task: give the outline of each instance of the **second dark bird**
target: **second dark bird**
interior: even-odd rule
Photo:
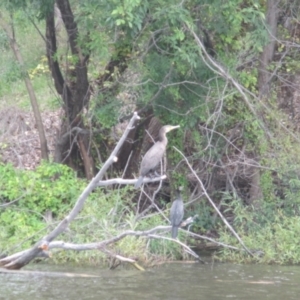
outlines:
[[[158,140],[146,153],[142,160],[140,170],[140,175],[135,185],[135,188],[139,188],[142,184],[143,182],[143,178],[151,172],[153,172],[160,162],[163,156],[167,146],[168,140],[166,136],[167,132],[180,127],[179,125],[176,126],[166,125],[160,128]]]
[[[170,212],[170,217],[172,228],[171,234],[174,239],[177,237],[178,233],[178,229],[181,224],[182,221],[184,216],[184,207],[182,198],[179,190],[177,190],[177,195],[175,200],[173,201]]]

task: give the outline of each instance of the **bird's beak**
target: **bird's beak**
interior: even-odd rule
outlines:
[[[177,126],[171,126],[168,131],[170,131],[174,129],[180,128],[180,125],[175,125]]]

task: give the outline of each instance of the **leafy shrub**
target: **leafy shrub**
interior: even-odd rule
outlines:
[[[234,203],[236,207],[235,212],[238,216],[235,220],[234,227],[238,234],[245,244],[254,254],[259,253],[253,257],[250,256],[243,251],[237,251],[226,248],[221,249],[218,258],[223,261],[248,262],[272,263],[283,264],[298,264],[300,260],[298,237],[300,233],[300,220],[298,216],[290,216],[285,210],[277,208],[277,204],[265,202],[259,210],[254,212],[248,208],[244,207],[240,204]],[[220,242],[242,248],[238,241],[227,229],[219,231],[220,235]]]
[[[84,186],[84,182],[77,180],[72,169],[64,165],[49,163],[43,163],[34,171],[15,170],[11,165],[0,165],[1,178],[0,187],[0,197],[2,203],[8,202],[20,198],[20,201],[17,202],[18,207],[30,209],[42,214],[49,210],[55,213],[65,211],[76,199],[79,194],[79,192]]]
[[[19,210],[8,208],[0,213],[0,225],[1,229],[0,234],[0,251],[5,248],[8,249],[10,245],[15,245],[25,247],[29,247],[36,239],[36,232],[40,231],[45,228],[45,224],[41,220],[41,216],[31,211],[27,210]]]
[[[73,170],[63,165],[43,162],[35,171],[16,170],[12,165],[0,165],[0,203],[4,204],[19,199],[19,200],[0,211],[0,253],[4,251],[10,252],[12,248],[26,248],[31,246],[51,229],[53,224],[46,226],[43,215],[50,210],[57,219],[61,220],[71,208],[81,192],[85,188],[86,182],[76,178]],[[132,187],[123,188],[109,191],[99,188],[90,194],[81,213],[70,225],[67,231],[63,232],[60,237],[64,242],[81,243],[86,243],[106,240],[127,230],[145,230],[165,223],[160,214],[154,214],[136,222],[135,207],[131,202],[132,192]],[[155,240],[148,242],[147,238],[129,236],[109,246],[109,251],[128,257],[134,257],[143,262],[149,261],[153,254],[155,258],[179,257],[181,251],[179,246],[167,241]],[[58,250],[54,250],[53,261],[58,262],[67,261],[91,263],[101,263],[106,262],[107,256],[100,251],[87,251],[77,252]]]
[[[46,227],[43,216],[47,211],[51,211],[54,217],[59,216],[66,213],[70,208],[79,195],[85,184],[85,182],[76,178],[73,170],[64,165],[43,162],[35,171],[16,170],[12,165],[0,164],[0,204],[4,204],[16,200],[18,200],[0,211],[0,225],[1,229],[0,238],[1,242],[0,249],[8,248],[16,243],[31,237],[38,231]],[[38,236],[34,236],[34,240],[38,240]],[[28,242],[33,243],[32,238]]]

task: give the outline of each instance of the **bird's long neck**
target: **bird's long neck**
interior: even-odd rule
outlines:
[[[165,132],[161,132],[160,130],[159,135],[159,141],[165,146],[167,145],[168,141],[167,137]]]
[[[176,190],[176,199],[181,200],[182,200],[181,195],[181,194],[180,190]]]

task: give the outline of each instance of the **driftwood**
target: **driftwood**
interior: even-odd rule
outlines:
[[[22,252],[20,255],[12,255],[0,260],[0,266],[9,269],[20,269],[26,265],[36,257],[40,255],[42,251],[48,250],[48,245],[60,234],[66,230],[69,225],[79,213],[82,209],[84,205],[85,201],[91,192],[97,187],[99,183],[102,179],[107,170],[113,163],[117,161],[117,155],[119,150],[126,139],[128,134],[135,124],[136,120],[140,119],[137,113],[134,113],[123,135],[117,144],[115,148],[108,159],[104,164],[98,173],[90,182],[79,197],[76,203],[70,213],[57,225],[55,229],[45,236],[35,244],[32,248]]]

